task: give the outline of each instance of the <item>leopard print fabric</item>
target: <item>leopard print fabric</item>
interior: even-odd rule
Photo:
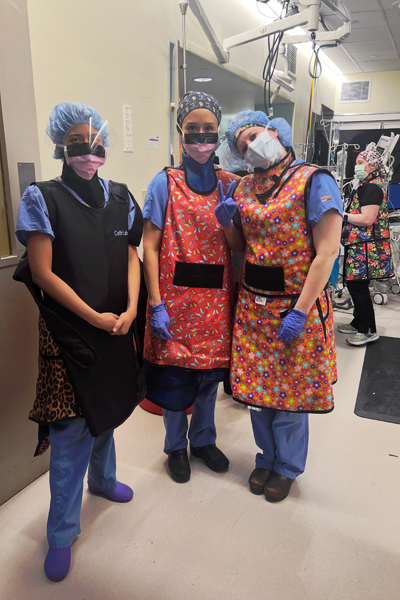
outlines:
[[[65,368],[59,349],[55,343],[49,331],[43,318],[40,315],[39,322],[39,369],[36,390],[36,397],[33,408],[29,414],[30,419],[39,423],[46,424],[79,416],[81,416],[79,409],[76,405],[74,391]]]

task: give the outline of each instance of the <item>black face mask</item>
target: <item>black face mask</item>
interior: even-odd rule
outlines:
[[[217,144],[219,139],[219,133],[183,133],[183,142],[188,145],[193,144]]]
[[[73,157],[86,155],[91,154],[97,156],[101,158],[105,158],[106,154],[105,148],[101,145],[96,145],[94,149],[91,150],[89,143],[84,142],[82,143],[73,144],[66,146],[66,150],[68,157]]]
[[[103,208],[105,203],[104,190],[99,180],[97,172],[90,180],[82,179],[74,170],[65,163],[64,164],[62,174],[62,178],[65,183],[69,187],[88,205],[93,208]],[[76,144],[75,146],[81,146],[86,144]]]

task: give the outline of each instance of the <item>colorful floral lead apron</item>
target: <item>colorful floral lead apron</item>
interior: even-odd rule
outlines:
[[[170,318],[169,331],[173,337],[172,341],[164,341],[152,335],[149,326],[151,315],[148,306],[145,339],[144,358],[153,364],[174,366],[189,369],[229,369],[232,331],[232,312],[234,293],[234,281],[231,256],[222,228],[217,222],[214,211],[219,202],[217,187],[217,182],[212,191],[206,195],[191,190],[186,182],[184,169],[167,169],[169,197],[160,251],[160,292]],[[216,179],[222,181],[225,194],[230,183],[239,177],[222,170],[216,170]]]
[[[372,175],[369,179],[362,183],[352,195],[346,208],[346,212],[353,214],[361,214],[359,195],[360,191],[367,185],[373,184],[378,186],[383,191],[384,197],[379,209],[375,223],[368,227],[358,227],[348,222],[343,223],[342,239],[341,241],[345,248],[344,274],[346,280],[370,280],[390,278],[394,276],[393,262],[389,239],[389,216],[384,183],[380,177]]]
[[[233,335],[231,370],[231,382],[234,400],[259,407],[301,412],[325,413],[334,409],[332,385],[336,380],[336,354],[330,298],[325,289],[313,306],[300,335],[290,343],[277,340],[281,320],[294,305],[302,289],[315,253],[312,243],[311,232],[306,221],[304,192],[307,180],[317,168],[311,165],[292,166],[291,158],[266,174],[252,174],[241,180],[235,195],[241,216],[247,247]],[[266,197],[273,186],[275,190],[277,177],[281,176],[285,168],[284,182],[276,194]]]

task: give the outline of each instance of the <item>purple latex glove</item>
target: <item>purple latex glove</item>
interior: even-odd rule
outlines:
[[[289,342],[299,336],[303,328],[308,315],[300,311],[294,309],[282,320],[281,324],[278,337],[278,341],[282,341]]]
[[[215,215],[219,224],[224,227],[229,227],[237,208],[236,204],[232,198],[232,195],[237,185],[236,181],[232,182],[229,187],[225,197],[223,191],[223,186],[222,181],[218,181],[219,205],[214,209]]]
[[[170,319],[166,310],[164,300],[158,305],[150,307],[152,315],[151,320],[151,330],[152,334],[160,339],[165,340],[172,340],[172,337],[168,330],[168,327],[170,323]]]

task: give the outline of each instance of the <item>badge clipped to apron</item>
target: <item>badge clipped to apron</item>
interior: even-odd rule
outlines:
[[[255,303],[259,305],[265,306],[266,304],[266,297],[256,295],[255,298]]]

